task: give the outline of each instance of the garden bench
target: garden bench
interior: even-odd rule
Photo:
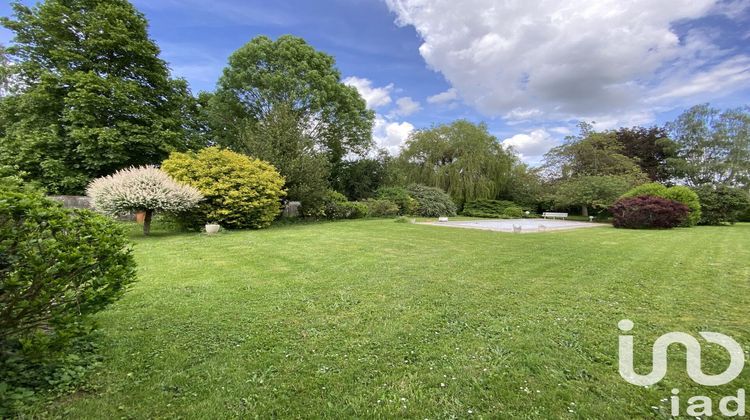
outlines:
[[[559,218],[565,219],[568,217],[568,213],[562,212],[543,212],[542,216],[543,216],[544,219],[550,218],[554,219]]]

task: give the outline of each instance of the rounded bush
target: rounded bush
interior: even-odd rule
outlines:
[[[44,198],[41,193],[21,190],[0,189],[0,369],[3,373],[0,383],[4,389],[0,394],[0,413],[8,409],[6,396],[18,395],[14,390],[46,389],[57,386],[63,386],[74,380],[70,371],[71,365],[85,359],[79,352],[89,330],[88,316],[103,309],[122,295],[127,285],[135,280],[135,263],[121,226],[108,218],[87,210],[66,210],[58,203]]]
[[[507,208],[503,211],[503,215],[509,218],[523,218],[524,214],[524,212],[522,208],[515,206],[511,206]]]
[[[412,197],[407,189],[402,187],[382,187],[377,190],[377,196],[379,199],[383,199],[391,201],[399,207],[399,215],[408,215],[415,214],[417,210],[417,201]]]
[[[624,197],[653,196],[676,201],[681,203],[687,206],[689,210],[688,216],[683,223],[683,226],[695,226],[700,221],[702,213],[701,208],[701,201],[696,193],[688,187],[680,186],[676,186],[668,187],[658,183],[648,183],[637,186],[621,196]]]
[[[747,191],[737,188],[724,185],[704,185],[697,188],[695,191],[700,198],[703,210],[700,224],[709,225],[719,225],[725,223],[733,223],[744,220],[750,215],[750,196]]]
[[[284,179],[272,164],[218,147],[210,147],[195,153],[172,153],[169,158],[162,163],[162,169],[178,181],[196,187],[206,198],[185,219],[195,227],[208,222],[215,222],[229,228],[260,228],[267,227],[281,211],[280,199],[286,194],[283,189]]]
[[[422,185],[414,184],[409,187],[409,193],[417,201],[417,206],[416,213],[421,216],[426,217],[456,216],[456,206],[448,194],[439,188],[429,187]]]
[[[369,216],[374,217],[393,217],[398,215],[400,210],[399,206],[393,202],[389,200],[383,199],[369,199],[361,202],[368,207],[369,211]]]
[[[613,216],[613,223],[615,227],[620,228],[643,229],[649,228],[666,229],[677,227],[682,225],[689,214],[689,210],[687,206],[677,201],[655,196],[639,196],[635,197],[628,197],[619,199],[610,209]]]
[[[333,190],[329,190],[324,198],[322,211],[325,218],[333,220],[338,219],[353,219],[366,217],[369,213],[369,209],[367,205],[363,203],[353,202],[349,202],[346,197],[342,194]]]

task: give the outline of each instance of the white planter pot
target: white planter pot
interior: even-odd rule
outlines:
[[[220,228],[220,225],[218,224],[206,224],[205,227],[206,233],[209,234],[214,234],[218,232]]]

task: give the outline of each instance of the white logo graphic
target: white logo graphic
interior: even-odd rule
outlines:
[[[701,346],[697,339],[690,335],[682,332],[670,332],[659,337],[653,345],[652,355],[653,359],[652,371],[646,375],[639,375],[634,371],[633,362],[633,335],[619,335],[619,374],[628,382],[635,385],[644,386],[656,384],[663,379],[667,371],[667,350],[670,344],[680,344],[686,348],[686,366],[688,375],[691,379],[699,384],[707,386],[716,386],[729,383],[742,373],[744,365],[744,353],[741,346],[732,338],[723,334],[714,332],[699,332],[700,336],[708,342],[720,345],[726,349],[730,355],[731,360],[729,366],[723,373],[715,375],[705,375],[701,369]],[[625,333],[633,330],[634,324],[631,320],[625,319],[618,322],[618,328]]]

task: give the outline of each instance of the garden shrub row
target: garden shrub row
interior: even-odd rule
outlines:
[[[462,213],[463,215],[473,217],[500,218],[520,218],[524,216],[524,212],[522,208],[512,201],[483,199],[465,203]]]

